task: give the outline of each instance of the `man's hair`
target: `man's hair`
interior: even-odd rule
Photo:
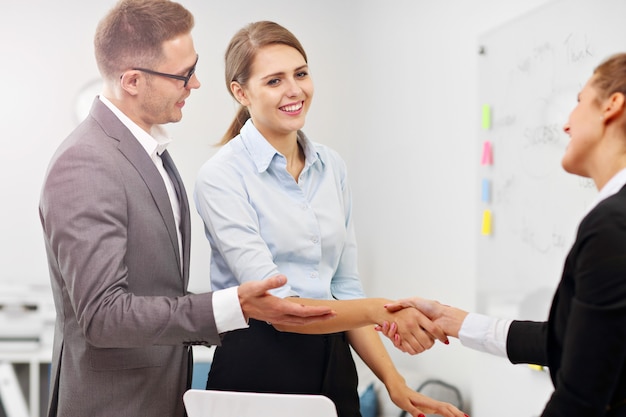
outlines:
[[[120,0],[100,22],[97,28],[94,41],[96,62],[103,78],[110,80],[121,75],[125,71],[134,67],[155,67],[163,57],[162,47],[164,42],[185,34],[190,33],[194,25],[194,19],[192,14],[180,4],[169,0]]]

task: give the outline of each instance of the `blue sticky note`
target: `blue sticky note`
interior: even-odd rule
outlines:
[[[490,200],[490,183],[488,179],[483,179],[482,182],[482,194],[481,192],[482,197],[481,198],[482,202],[484,202],[488,203]]]

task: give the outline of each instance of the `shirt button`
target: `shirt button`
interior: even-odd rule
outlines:
[[[311,241],[316,244],[319,242],[319,237],[315,236],[311,238]]]
[[[316,272],[312,272],[310,275],[311,278],[316,279],[318,278],[318,273]]]

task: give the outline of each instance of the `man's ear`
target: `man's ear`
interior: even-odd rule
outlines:
[[[246,107],[249,105],[249,101],[245,92],[245,91],[242,86],[238,82],[234,81],[232,81],[230,85],[231,92],[232,94],[235,98],[242,106]]]
[[[124,90],[129,94],[133,96],[138,95],[138,88],[140,84],[144,79],[139,71],[127,71],[122,74],[120,80],[120,84],[123,90]]]

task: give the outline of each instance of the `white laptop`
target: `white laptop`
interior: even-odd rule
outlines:
[[[333,402],[327,397],[320,395],[281,394],[236,392],[228,391],[199,390],[191,389],[184,394],[183,399],[188,417],[337,417],[336,409]]]

